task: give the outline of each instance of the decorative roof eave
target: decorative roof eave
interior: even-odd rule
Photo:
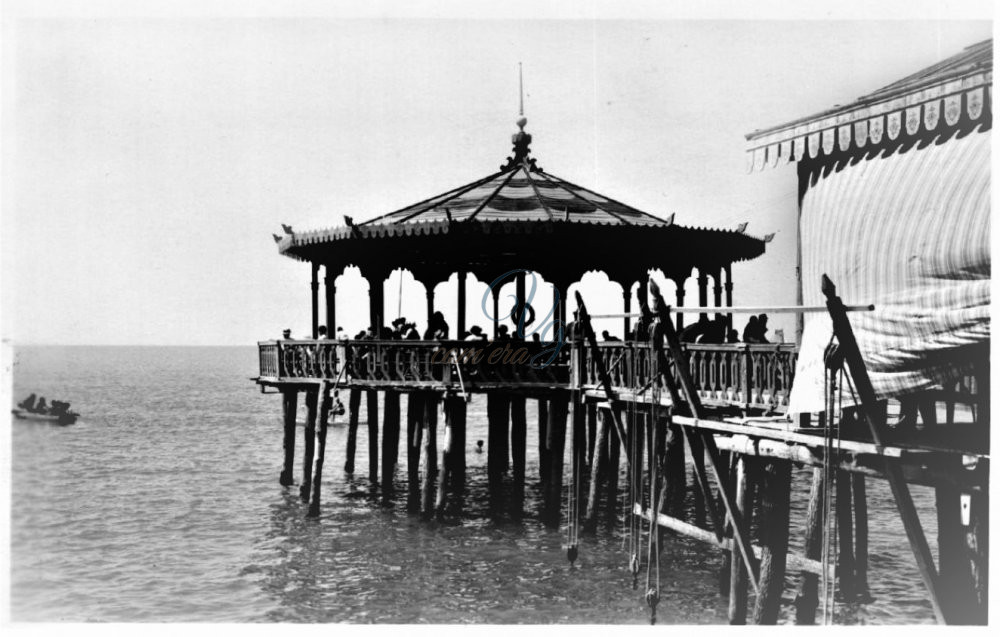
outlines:
[[[992,70],[973,73],[927,86],[917,91],[868,103],[859,102],[787,124],[747,135],[748,172],[759,171],[768,166],[831,154],[837,150],[848,151],[853,143],[858,148],[882,143],[884,133],[890,140],[896,140],[904,129],[910,135],[916,134],[921,128],[930,131],[956,126],[962,119],[963,105],[968,118],[973,121],[979,120],[983,112],[992,113]]]
[[[279,253],[290,258],[304,261],[309,260],[296,253],[296,248],[312,245],[328,244],[340,241],[444,235],[457,230],[476,228],[482,234],[515,234],[550,233],[561,227],[604,226],[639,231],[662,231],[712,234],[720,238],[747,240],[748,244],[760,244],[750,246],[744,251],[747,255],[738,257],[734,261],[746,260],[764,254],[764,245],[773,238],[773,234],[760,238],[738,230],[684,226],[672,223],[672,214],[671,221],[659,226],[639,226],[597,221],[567,221],[558,218],[551,220],[464,222],[435,221],[400,224],[395,223],[346,226],[339,226],[307,232],[299,232],[283,237],[278,244]]]

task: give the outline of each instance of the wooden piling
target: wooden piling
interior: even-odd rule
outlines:
[[[761,506],[762,521],[761,526],[761,537],[762,550],[760,567],[759,593],[753,610],[753,623],[775,625],[779,613],[785,573],[788,547],[791,470],[791,463],[784,460],[771,460],[763,464],[760,481],[762,491]]]
[[[382,448],[381,487],[384,494],[389,495],[394,489],[394,478],[398,457],[400,429],[400,395],[398,391],[388,390],[384,394],[384,423],[382,435]]]
[[[859,602],[866,603],[872,601],[868,584],[868,514],[865,476],[860,474],[851,474],[854,517],[855,525],[854,529],[855,565],[854,579],[855,593]]]
[[[315,461],[315,467],[312,480],[311,500],[307,517],[318,517],[320,512],[322,474],[325,458],[325,450],[329,417],[332,405],[328,387],[324,382],[321,392],[318,435],[318,448]]]
[[[584,523],[584,531],[591,532],[595,529],[599,510],[600,485],[606,477],[608,461],[609,433],[609,427],[606,421],[605,410],[601,409],[596,419],[595,440],[590,469],[590,479]]]
[[[748,598],[748,583],[746,570],[738,547],[734,542],[730,553],[729,602],[728,614],[730,625],[745,625],[746,621]],[[735,484],[735,504],[750,528],[752,512],[750,504],[752,487],[748,482],[747,463],[754,461],[742,455],[736,459]]]
[[[460,497],[462,487],[458,485],[458,464],[462,464],[462,480],[464,484],[464,470],[466,403],[462,397],[449,397],[444,400],[445,428],[439,475],[440,479],[435,506],[436,511],[440,514],[444,511],[447,501],[448,491]]]
[[[408,487],[408,510],[413,511],[419,510],[420,502],[420,460],[424,413],[424,405],[425,395],[420,392],[413,392],[408,395],[407,416],[407,465]]]
[[[526,399],[522,396],[511,396],[510,401],[510,415],[511,419],[510,436],[510,447],[511,451],[514,494],[518,502],[523,502],[525,481],[526,447],[527,430],[526,413]]]
[[[369,475],[370,482],[374,484],[378,482],[379,454],[379,434],[378,401],[378,391],[374,390],[367,390],[367,416]]]
[[[538,424],[538,447],[539,469],[538,473],[542,486],[547,485],[550,475],[550,456],[548,448],[548,413],[549,401],[540,398],[537,402]]]
[[[566,421],[568,413],[568,394],[561,392],[553,396],[550,402],[548,412],[547,437],[547,444],[549,456],[550,471],[545,500],[545,523],[549,526],[558,527],[559,522],[563,480],[564,454],[566,435]]]
[[[966,530],[966,540],[972,562],[972,571],[974,592],[977,605],[974,615],[977,625],[987,625],[989,601],[988,591],[989,551],[989,494],[985,492],[979,492],[971,494],[970,503],[970,524]]]
[[[487,398],[488,439],[487,444],[487,470],[490,492],[497,492],[502,484],[502,477],[507,465],[508,439],[509,399],[500,392],[488,392]]]
[[[665,496],[666,510],[674,514],[682,509],[686,491],[686,463],[683,431],[682,433],[680,426],[671,422],[667,428],[665,443]]]
[[[948,624],[963,625],[978,623],[978,602],[974,588],[972,566],[967,548],[965,527],[962,523],[961,491],[952,485],[943,484],[935,488],[938,529],[939,578],[942,608]],[[963,470],[960,457],[955,456],[948,461],[949,469],[956,471]]]
[[[284,458],[283,469],[279,478],[279,483],[283,486],[291,486],[294,482],[293,477],[297,402],[297,391],[293,389],[282,391],[283,403],[283,415],[284,423],[283,442]]]
[[[835,507],[838,530],[838,540],[837,544],[838,562],[837,570],[839,582],[837,587],[845,601],[853,601],[856,592],[855,581],[855,569],[852,506],[852,490],[850,473],[843,471],[836,471],[835,488],[836,492]]]
[[[608,430],[608,459],[606,493],[607,512],[606,517],[610,524],[614,524],[617,518],[618,492],[620,465],[620,459],[622,442],[620,438],[616,427],[607,420],[614,417],[611,413],[605,413],[605,425]]]
[[[597,420],[597,405],[593,402],[586,403],[586,412],[587,434],[586,438],[587,448],[585,456],[585,466],[589,468],[593,463],[596,444]]]
[[[361,396],[361,390],[355,387],[351,387],[349,395],[349,423],[346,450],[345,472],[349,474],[353,474],[355,467],[355,458],[357,439],[357,434]]]
[[[302,469],[302,482],[300,488],[300,498],[305,502],[309,502],[312,479],[312,475],[315,447],[318,389],[306,391],[305,398],[307,415],[304,433],[304,451]]]
[[[423,473],[421,487],[421,508],[423,516],[428,517],[434,514],[437,473],[438,475],[437,458],[437,418],[438,400],[437,395],[428,393],[423,400],[424,409],[422,427],[423,431],[422,454]]]
[[[806,531],[804,553],[806,558],[817,561],[821,559],[824,520],[823,499],[825,490],[824,467],[814,467],[806,516]],[[800,576],[799,586],[795,601],[796,613],[796,625],[814,625],[819,602],[818,575],[803,571]]]

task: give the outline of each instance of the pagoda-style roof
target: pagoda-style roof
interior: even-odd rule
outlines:
[[[335,267],[353,265],[384,274],[398,267],[410,269],[418,280],[440,281],[459,269],[472,272],[481,278],[497,275],[515,267],[533,270],[552,280],[573,282],[589,270],[604,270],[609,277],[626,285],[643,278],[649,269],[661,268],[667,276],[686,278],[694,267],[716,269],[763,254],[765,240],[749,236],[741,230],[719,230],[681,226],[673,223],[674,214],[662,219],[544,171],[529,154],[530,135],[522,131],[513,136],[514,152],[498,172],[396,211],[358,224],[345,216],[346,225],[319,230],[289,233],[278,239],[280,252],[289,257]]]
[[[748,134],[748,171],[761,170],[766,166],[852,151],[867,150],[880,145],[892,144],[904,136],[935,134],[978,123],[990,116],[991,100],[993,41],[987,40],[968,47],[960,53],[890,84],[843,106],[839,105],[817,114]]]

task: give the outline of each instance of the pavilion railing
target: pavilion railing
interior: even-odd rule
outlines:
[[[336,379],[343,365],[347,381],[376,386],[445,386],[457,388],[463,385],[471,387],[512,385],[553,387],[566,385],[568,381],[569,346],[565,346],[553,357],[554,343],[519,342],[360,340],[343,341],[327,340],[281,340],[259,342],[260,377],[267,380],[282,381]]]
[[[683,343],[690,373],[702,399],[741,405],[749,408],[783,410],[787,405],[798,353],[795,344],[695,344]],[[652,362],[653,358],[650,343],[632,342],[600,342],[598,346],[598,356],[608,370],[614,389],[640,392],[651,388]],[[599,382],[596,359],[585,350],[582,372],[584,386],[597,387]],[[676,370],[670,370],[677,379]]]

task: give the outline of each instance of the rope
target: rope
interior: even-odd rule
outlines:
[[[646,590],[645,599],[647,604],[650,608],[650,624],[655,625],[656,621],[660,587],[660,566],[659,533],[657,521],[659,506],[658,490],[659,486],[658,463],[658,452],[656,430],[658,425],[659,385],[654,383],[651,396],[653,400],[650,410],[650,422],[648,427],[649,471],[650,494],[649,507],[649,513]],[[651,364],[654,379],[658,377],[658,362],[654,359]]]
[[[580,418],[576,415],[581,406],[579,402],[580,395],[579,388],[581,379],[578,372],[579,362],[579,344],[576,337],[576,325],[571,327],[570,338],[572,346],[571,353],[571,396],[573,411],[571,450],[571,472],[566,493],[566,504],[565,508],[567,519],[566,539],[567,557],[572,567],[578,555],[579,528],[578,530],[579,498],[577,479],[580,469],[580,451],[577,447],[578,434],[577,429]]]

